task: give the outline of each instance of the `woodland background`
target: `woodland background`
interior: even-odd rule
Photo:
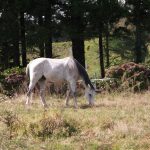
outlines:
[[[100,68],[99,77],[101,78],[105,77],[105,69],[115,64],[112,62],[118,59],[116,58],[111,59],[111,52],[118,53],[120,58],[124,61],[117,62],[116,64],[120,64],[129,61],[133,61],[137,63],[142,63],[149,62],[149,54],[148,50],[150,37],[149,33],[150,29],[150,0],[127,0],[123,1],[115,0],[5,0],[1,0],[0,4],[0,70],[4,70],[16,66],[25,67],[29,60],[31,59],[28,54],[36,51],[37,53],[36,57],[47,57],[49,58],[56,57],[55,52],[54,43],[65,41],[69,41],[71,42],[70,46],[73,52],[73,56],[85,67],[86,62],[85,53],[85,41],[90,39],[97,38],[97,56]],[[92,49],[90,49],[90,43],[87,47],[92,53]]]

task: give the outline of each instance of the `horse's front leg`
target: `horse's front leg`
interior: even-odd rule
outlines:
[[[76,92],[73,92],[74,104],[74,106],[77,110],[78,106],[77,103]]]
[[[30,100],[31,92],[29,91],[27,92],[26,105],[28,106],[30,102]]]
[[[72,82],[70,83],[71,91],[73,96],[74,102],[74,107],[77,109],[78,108],[76,94],[76,82]]]

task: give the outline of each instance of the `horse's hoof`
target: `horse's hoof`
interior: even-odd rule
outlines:
[[[69,105],[67,104],[66,103],[65,108],[69,108]]]
[[[48,109],[49,108],[48,105],[44,105],[44,109]]]
[[[25,106],[26,110],[30,110],[31,109],[31,105],[27,104]]]
[[[92,104],[89,104],[89,107],[94,107],[96,105]]]
[[[76,109],[80,108],[78,106],[74,106],[75,110]]]
[[[74,111],[77,112],[78,110],[78,108],[75,108]]]

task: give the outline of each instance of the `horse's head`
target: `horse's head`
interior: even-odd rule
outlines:
[[[91,88],[92,87],[87,86],[85,90],[85,96],[89,103],[89,105],[94,105],[95,89]]]

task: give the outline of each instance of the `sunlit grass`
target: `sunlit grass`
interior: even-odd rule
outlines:
[[[95,149],[126,150],[130,149],[137,150],[146,150],[150,149],[150,104],[149,98],[150,94],[149,92],[139,94],[127,93],[114,94],[116,93],[108,94],[98,94],[96,97],[95,107],[88,107],[86,100],[82,97],[78,97],[78,101],[79,109],[74,109],[72,99],[70,101],[70,107],[65,109],[65,98],[60,98],[47,96],[47,102],[49,106],[48,110],[44,110],[40,102],[38,97],[34,96],[33,104],[28,108],[25,107],[25,96],[23,95],[16,98],[12,100],[8,100],[1,103],[0,108],[0,141],[1,149],[62,149],[80,149],[87,149],[91,150]],[[12,124],[15,128],[10,132],[10,127],[7,126],[3,118],[7,116],[6,112],[12,112],[12,119],[14,114],[17,118],[14,122],[19,122],[19,124]],[[42,133],[48,135],[44,132],[50,129],[54,132],[49,136],[45,138],[45,135],[36,135],[36,133]],[[46,123],[50,121],[52,122],[44,127],[41,123],[42,119]],[[35,135],[31,130],[31,124],[35,124]],[[50,126],[54,124],[58,127]],[[66,122],[68,122],[66,127]]]

